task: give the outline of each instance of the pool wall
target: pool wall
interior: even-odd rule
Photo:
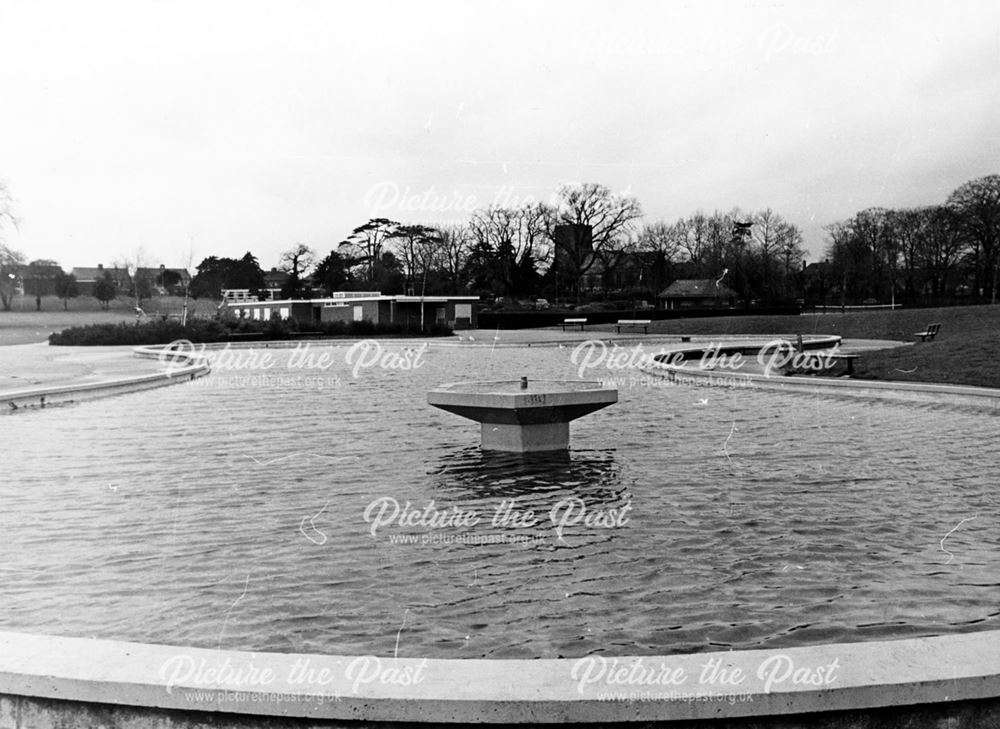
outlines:
[[[776,650],[732,651],[671,656],[532,660],[454,660],[257,653],[0,632],[0,727],[216,727],[341,726],[344,722],[425,724],[519,724],[644,722],[678,726],[883,727],[898,726],[996,727],[1000,721],[1000,630],[895,641],[832,644]]]
[[[697,386],[726,386],[775,390],[823,395],[834,395],[873,400],[919,403],[936,403],[969,407],[994,413],[1000,413],[1000,389],[932,383],[876,381],[816,376],[786,376],[777,372],[769,374],[752,372],[742,372],[737,369],[703,369],[696,365],[679,365],[667,364],[659,360],[681,353],[692,362],[705,351],[703,346],[672,350],[668,355],[658,355],[642,366],[644,371],[676,383]],[[720,349],[723,354],[757,354],[759,347],[744,344],[728,346]]]
[[[164,364],[164,370],[157,372],[116,378],[95,382],[53,386],[40,386],[5,392],[0,397],[0,412],[5,413],[15,412],[22,409],[36,409],[155,388],[189,381],[209,373],[210,366],[207,360],[194,351],[168,351],[166,347],[135,347],[132,356],[144,359],[158,359]]]

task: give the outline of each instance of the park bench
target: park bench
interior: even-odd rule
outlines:
[[[941,324],[939,323],[933,323],[928,325],[925,331],[916,333],[915,332],[914,336],[920,337],[922,342],[930,340],[933,340],[940,330]]]
[[[620,334],[622,326],[631,326],[635,327],[642,326],[645,334],[648,334],[648,327],[652,320],[629,320],[621,319],[616,324],[616,332]]]
[[[851,377],[854,373],[853,363],[861,356],[860,355],[851,353],[839,353],[828,355],[833,359],[840,361],[844,361],[846,364],[846,375]]]
[[[566,318],[562,323],[562,328],[564,332],[567,325],[579,325],[582,332],[587,322],[587,318]]]

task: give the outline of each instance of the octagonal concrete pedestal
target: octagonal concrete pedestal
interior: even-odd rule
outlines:
[[[601,383],[592,381],[551,381],[522,379],[518,381],[456,383],[444,385],[428,393],[428,404],[481,423],[481,449],[486,450],[521,453],[565,450],[569,447],[570,421],[617,402],[617,389],[602,387]]]

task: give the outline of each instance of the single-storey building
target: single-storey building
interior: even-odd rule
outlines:
[[[323,322],[369,321],[376,324],[398,324],[405,328],[419,331],[422,324],[426,327],[436,324],[449,326],[454,329],[477,328],[478,296],[421,296],[383,295],[379,292],[336,292],[331,297],[305,300],[276,300],[224,303],[225,310],[235,317],[266,321],[276,315],[283,319],[295,319],[301,327]]]
[[[691,308],[729,308],[735,305],[736,293],[715,279],[681,279],[673,282],[658,295],[662,308],[669,310]]]

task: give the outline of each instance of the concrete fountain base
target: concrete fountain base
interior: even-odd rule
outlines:
[[[515,424],[498,424],[483,422],[481,426],[481,449],[511,452],[528,452],[562,450],[568,448],[569,440],[569,423],[565,422],[519,425]]]
[[[617,390],[603,387],[597,381],[548,381],[523,378],[519,381],[457,383],[444,385],[428,393],[428,404],[481,423],[481,449],[487,450],[522,453],[565,450],[569,447],[570,421],[617,402]]]

